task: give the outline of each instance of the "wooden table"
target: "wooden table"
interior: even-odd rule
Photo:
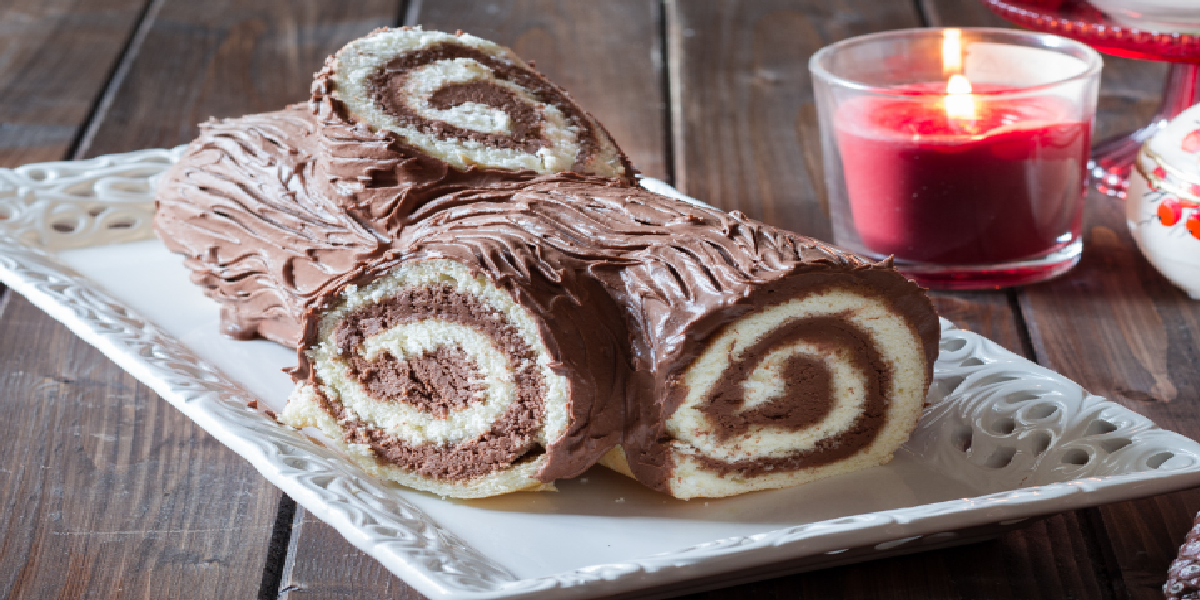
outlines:
[[[452,31],[459,28],[513,47],[568,90],[604,122],[642,170],[710,203],[818,237],[830,236],[807,58],[819,47],[846,37],[887,29],[927,26],[1005,25],[971,0],[612,0],[600,1],[446,0],[261,1],[209,0],[5,0],[0,3],[0,167],[175,145],[192,139],[200,120],[270,110],[306,98],[311,74],[338,46],[379,26],[417,23]],[[263,479],[254,469],[96,351],[16,294],[0,289],[0,587],[0,598],[299,599],[421,597]],[[1158,275],[1137,251],[1125,227],[1121,201],[1090,196],[1084,258],[1074,271],[1055,281],[1011,291],[934,294],[942,315],[1192,438],[1200,438],[1200,307]],[[762,598],[1159,598],[1167,567],[1200,505],[1200,493],[1194,490],[1055,516],[990,542],[764,581],[700,594],[714,600]],[[1103,136],[1138,126],[1154,112],[1164,66],[1106,58],[1097,134]]]

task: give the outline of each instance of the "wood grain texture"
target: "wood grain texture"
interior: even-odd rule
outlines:
[[[4,400],[5,418],[0,420],[0,513],[0,596],[11,599],[84,598],[253,598],[257,594],[278,493],[240,459],[140,383],[18,295],[8,293],[0,313],[0,395]]]
[[[152,147],[169,147],[189,141],[197,135],[197,124],[213,117],[221,118],[281,109],[287,104],[307,100],[313,73],[321,67],[325,57],[347,42],[377,27],[394,24],[400,5],[394,0],[358,0],[351,2],[316,0],[242,2],[235,0],[201,2],[166,0],[136,49],[136,57],[120,76],[115,94],[107,100],[81,154],[88,156]]]
[[[740,210],[755,218],[820,239],[831,238],[825,198],[816,114],[807,60],[820,47],[847,37],[888,29],[918,26],[918,18],[911,3],[868,0],[809,1],[803,0],[685,0],[668,2],[668,32],[676,179],[682,191],[726,210]]]
[[[0,167],[12,167],[31,162],[63,160],[79,134],[96,100],[103,91],[127,41],[130,37],[148,0],[7,0],[0,3]]]
[[[1022,329],[1015,318],[1013,307],[1006,291],[940,291],[930,290],[929,295],[939,315],[951,321],[958,327],[984,336],[1016,354],[1031,358],[1023,340]]]
[[[856,600],[1001,599],[1048,600],[1066,598],[1102,599],[1112,597],[1073,562],[1072,555],[1086,552],[1087,543],[1079,534],[1079,527],[1071,514],[1036,523],[993,541],[840,567],[817,572],[794,575],[732,588],[687,596],[681,600],[821,599]],[[1055,554],[1047,539],[1062,539],[1069,547],[1070,553]]]
[[[1166,579],[1168,569],[1200,509],[1200,490],[1193,489],[1181,492],[1100,507],[1096,511],[1102,519],[1100,523],[1111,542],[1112,559],[1117,568],[1116,577],[1129,598],[1140,600],[1159,600],[1163,597],[1161,589]]]

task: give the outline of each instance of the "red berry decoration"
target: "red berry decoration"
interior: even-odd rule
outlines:
[[[1165,179],[1167,176],[1167,172],[1162,166],[1158,166],[1154,169],[1153,173],[1156,177],[1160,179]]]
[[[1181,147],[1185,152],[1192,153],[1200,152],[1200,129],[1193,131],[1185,136],[1182,142]]]
[[[1185,600],[1200,599],[1200,523],[1196,523],[1188,533],[1175,561],[1169,567],[1167,580],[1163,587],[1163,592],[1166,600]]]
[[[1186,228],[1193,237],[1200,239],[1200,213],[1194,213],[1186,220]]]
[[[1182,204],[1175,198],[1167,198],[1161,202],[1157,209],[1157,215],[1163,224],[1169,227],[1175,225],[1179,221],[1182,216]]]

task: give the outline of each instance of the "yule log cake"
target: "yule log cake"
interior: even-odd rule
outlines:
[[[207,123],[159,188],[155,226],[170,250],[183,254],[197,284],[222,306],[222,331],[240,340],[262,337],[293,347],[298,343],[304,310],[329,282],[365,260],[381,255],[424,202],[458,190],[509,186],[540,175],[572,170],[633,183],[633,169],[604,128],[558,87],[549,82],[508,49],[473,36],[406,28],[379,30],[342,48],[315,76],[311,102],[270,113]]]
[[[633,186],[623,156],[597,123],[508,51],[469,36],[405,29],[379,31],[339,51],[318,75],[310,105],[208,126],[161,188],[159,228],[225,310],[227,329],[300,345],[296,387],[280,420],[293,426],[319,428],[367,471],[418,489],[454,497],[479,497],[519,490],[551,489],[554,479],[575,476],[598,461],[676,497],[716,497],[791,485],[887,462],[912,430],[921,411],[937,351],[938,321],[924,292],[884,262],[873,262],[747,218],[661,196]]]

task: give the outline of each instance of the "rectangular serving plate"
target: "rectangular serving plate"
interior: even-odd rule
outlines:
[[[1124,407],[1089,394],[1069,380],[945,322],[930,404],[912,438],[888,465],[793,488],[724,499],[681,501],[656,493],[600,467],[559,485],[557,493],[520,493],[482,500],[449,500],[374,480],[304,433],[276,423],[263,409],[281,410],[292,384],[281,369],[294,364],[294,353],[269,342],[235,342],[218,334],[218,307],[191,284],[180,259],[154,240],[110,243],[149,236],[147,202],[154,178],[179,152],[147,151],[74,163],[50,163],[0,171],[0,280],[71,328],[256,467],[270,481],[430,599],[649,597],[674,595],[790,573],[986,539],[1039,516],[1200,485],[1200,443],[1160,428]]]

